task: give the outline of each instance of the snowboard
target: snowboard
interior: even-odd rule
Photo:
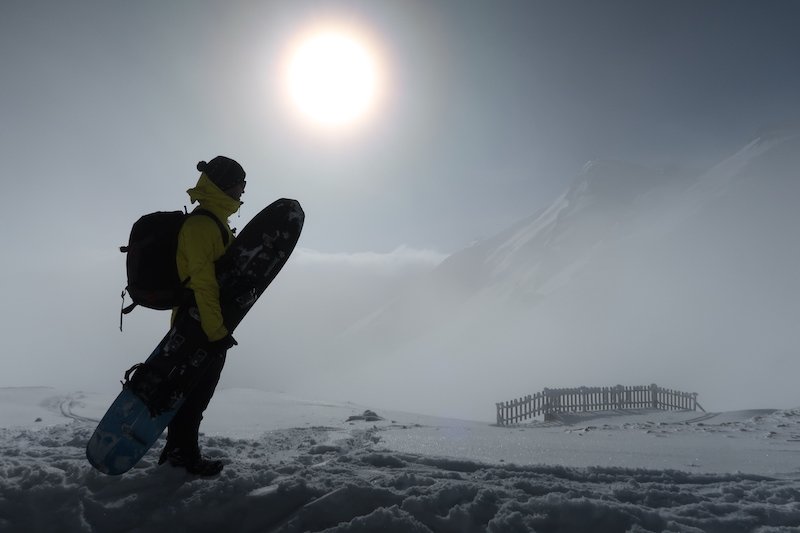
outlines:
[[[188,394],[217,354],[207,352],[207,338],[201,327],[197,308],[190,305],[180,309],[172,326],[144,363],[136,365],[126,373],[123,389],[99,423],[86,448],[87,459],[98,470],[111,476],[127,472],[143,457],[168,425]],[[216,264],[217,277],[220,289],[220,304],[226,329],[232,332],[284,266],[299,238],[304,221],[304,212],[296,200],[280,199],[267,206],[246,225]]]

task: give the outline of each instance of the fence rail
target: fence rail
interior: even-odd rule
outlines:
[[[582,387],[577,388],[545,389],[541,392],[510,401],[497,403],[497,424],[502,426],[517,424],[541,415],[547,419],[558,413],[565,413],[627,409],[694,410],[705,411],[697,401],[698,394],[663,388],[654,384],[647,386]]]

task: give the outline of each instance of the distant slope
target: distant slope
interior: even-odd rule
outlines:
[[[800,207],[800,134],[793,129],[768,133],[701,175],[652,169],[622,162],[602,161],[588,164],[566,192],[550,206],[496,236],[451,255],[426,278],[346,332],[350,359],[388,357],[384,371],[396,377],[406,365],[432,363],[464,372],[478,384],[494,373],[505,372],[503,381],[524,391],[579,382],[615,383],[626,379],[645,382],[679,379],[674,385],[711,393],[712,398],[737,399],[785,406],[792,395],[787,373],[771,369],[782,365],[793,373],[800,372],[796,354],[800,313]],[[429,386],[435,389],[437,381],[431,376]]]

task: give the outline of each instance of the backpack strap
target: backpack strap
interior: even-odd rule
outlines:
[[[126,290],[123,290],[121,294],[122,301],[122,305],[120,315],[120,323],[119,328],[122,333],[123,330],[123,315],[129,314],[138,305],[134,302],[127,306],[125,306],[125,300]]]
[[[201,215],[206,216],[210,218],[215,221],[217,225],[220,230],[224,246],[227,246],[229,242],[229,234],[228,229],[219,219],[214,213],[209,210],[202,208],[198,207],[191,212],[189,216],[197,215]]]

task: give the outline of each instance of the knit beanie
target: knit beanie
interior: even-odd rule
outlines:
[[[234,160],[223,156],[217,156],[209,162],[201,161],[197,164],[197,170],[206,174],[213,183],[220,189],[224,191],[235,185],[239,184],[245,180],[246,173],[240,164]]]

